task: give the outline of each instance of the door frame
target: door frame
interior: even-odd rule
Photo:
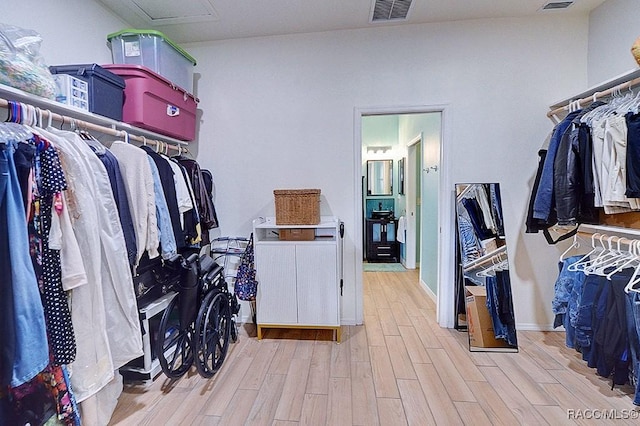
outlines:
[[[452,184],[451,169],[452,160],[449,155],[451,136],[451,107],[447,104],[434,105],[371,107],[355,107],[353,120],[354,134],[354,161],[353,194],[360,194],[362,183],[362,117],[370,115],[390,115],[441,112],[440,180],[439,184],[438,229],[438,288],[436,304],[436,319],[441,327],[452,328],[454,324],[455,281],[454,226],[453,216],[455,196]],[[361,213],[363,209],[363,200],[361,196],[355,196],[353,215],[355,222],[355,232],[354,239],[356,246],[354,251],[356,320],[357,324],[363,324],[363,234],[362,229],[364,220]],[[423,289],[428,292],[427,288]]]
[[[417,171],[422,169],[422,150],[423,132],[419,132],[421,133],[406,144],[407,153],[407,171],[406,175],[407,189],[406,193],[407,201],[406,225],[407,229],[406,235],[405,266],[408,269],[416,269],[419,261],[417,246],[422,243],[421,232],[418,234],[416,215],[412,218],[409,214],[411,207],[418,214],[418,210],[417,201],[415,195],[415,187],[419,186],[422,191],[422,182],[418,182],[417,175]],[[420,144],[420,157],[416,158],[417,153],[415,151],[418,144]],[[420,176],[423,176],[421,171]]]

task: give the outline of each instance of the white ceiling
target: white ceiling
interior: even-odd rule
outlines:
[[[414,0],[407,21],[370,24],[372,0],[96,0],[117,14],[134,28],[157,29],[177,43],[185,43],[238,38],[362,28],[384,25],[402,25],[488,18],[539,16],[543,14],[586,15],[605,0],[576,0],[568,9],[543,11],[542,7],[551,0]]]

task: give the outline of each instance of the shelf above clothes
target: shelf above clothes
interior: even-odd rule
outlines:
[[[596,100],[609,96],[617,90],[623,90],[632,88],[636,86],[640,85],[640,68],[627,72],[590,88],[570,98],[565,99],[555,103],[550,106],[550,110],[546,115],[556,123],[559,121],[557,117],[559,114],[567,112],[572,102],[577,102],[580,107]]]
[[[507,246],[505,245],[484,255],[483,256],[463,265],[464,272],[470,271],[478,268],[502,256],[506,257],[506,250]]]
[[[54,120],[62,124],[74,125],[78,128],[95,131],[105,134],[123,138],[127,140],[135,140],[142,143],[161,147],[166,150],[171,149],[181,152],[188,152],[186,142],[133,126],[126,123],[92,113],[88,111],[47,99],[4,85],[0,84],[0,108],[8,108],[11,102],[14,102],[33,107],[37,115],[48,120]]]

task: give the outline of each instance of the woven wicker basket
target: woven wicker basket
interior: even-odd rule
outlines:
[[[320,189],[301,189],[299,190],[274,190],[276,218],[276,225],[314,225],[320,222]]]
[[[638,37],[635,41],[633,45],[632,44],[631,52],[639,66],[640,64],[640,37]]]

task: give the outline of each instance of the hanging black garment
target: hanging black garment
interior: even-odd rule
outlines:
[[[464,207],[465,207],[468,213],[477,237],[480,240],[485,240],[496,236],[494,232],[486,227],[484,218],[484,214],[478,202],[475,198],[465,198],[461,200]]]
[[[210,244],[209,230],[217,228],[219,224],[211,194],[207,189],[203,172],[196,161],[182,156],[174,157],[181,165],[185,167],[189,176],[197,203],[197,207],[200,219],[202,235],[202,245]]]
[[[51,227],[53,214],[59,214],[54,210],[55,195],[66,189],[66,181],[56,149],[44,141],[39,141],[35,161],[38,166],[36,175],[37,189],[32,205],[32,215],[29,225],[29,233],[33,264],[37,279],[40,287],[50,351],[53,357],[53,365],[60,365],[70,364],[75,360],[76,352],[76,344],[67,295],[62,286],[60,251],[49,249],[49,234]]]
[[[538,167],[531,194],[528,209],[526,221],[526,233],[537,233],[542,230],[546,229],[550,226],[546,221],[539,219],[535,219],[533,214],[535,198],[539,188],[544,165],[547,153],[547,150],[543,149],[538,151],[539,158]],[[551,212],[553,216],[549,218],[549,223],[555,223],[556,219],[555,214],[555,208]]]
[[[197,203],[191,191],[190,190],[189,196],[194,207],[191,209],[183,213],[184,233],[188,245],[196,247],[197,245],[198,234],[197,226],[199,222],[199,214],[197,208]],[[180,169],[185,182],[191,182],[186,169],[186,168],[174,159],[168,161],[172,161],[179,166]]]
[[[29,202],[28,198],[29,194],[30,178],[31,171],[33,167],[33,162],[35,154],[36,148],[33,143],[22,143],[18,144],[14,153],[14,160],[17,174],[25,207],[25,211]]]
[[[110,151],[98,152],[91,147],[105,166],[109,179],[112,191],[118,212],[120,221],[123,231],[127,253],[130,265],[135,265],[137,254],[137,244],[134,225],[123,179],[117,159]]]
[[[185,248],[187,246],[185,237],[180,219],[180,215],[178,207],[175,183],[173,170],[167,160],[147,146],[142,146],[141,149],[145,150],[157,166],[166,200],[178,251]]]
[[[606,307],[606,312],[598,329],[595,339],[602,347],[602,355],[604,358],[604,368],[598,369],[598,373],[604,377],[611,377],[614,384],[625,384],[628,378],[629,355],[629,346],[626,315],[626,295],[624,288],[631,277],[633,269],[628,269],[613,275],[610,283],[611,287]]]
[[[578,140],[580,120],[584,115],[597,107],[603,105],[603,102],[594,102],[574,116],[571,123],[562,135],[554,163],[554,176],[553,183],[558,225],[575,225],[581,221],[579,201],[584,193],[585,184],[582,169],[584,164],[591,161],[591,155],[587,159],[586,155],[591,153],[585,146],[581,147]],[[596,213],[584,211],[585,216],[591,216]],[[580,152],[580,148],[590,152]]]

